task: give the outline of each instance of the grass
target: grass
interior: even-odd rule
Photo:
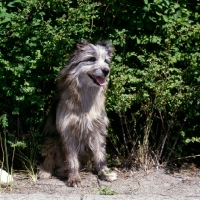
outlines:
[[[105,186],[107,187],[99,187],[97,190],[97,192],[101,195],[114,195],[118,193],[110,188],[111,187]]]

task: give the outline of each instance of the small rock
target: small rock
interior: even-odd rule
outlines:
[[[13,181],[13,176],[9,174],[5,171],[1,169],[0,170],[0,183],[3,184],[11,184]]]

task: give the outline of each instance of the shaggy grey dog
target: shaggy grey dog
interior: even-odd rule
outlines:
[[[57,93],[55,101],[53,104],[46,123],[44,131],[47,137],[43,149],[44,162],[39,166],[39,178],[50,178],[52,174],[64,177],[68,177],[68,186],[81,186],[81,179],[79,173],[79,164],[85,162],[89,159],[93,158],[94,165],[99,175],[100,175],[105,179],[111,181],[115,180],[117,177],[116,173],[109,170],[106,165],[105,138],[107,135],[107,127],[109,122],[105,110],[105,95],[107,87],[106,78],[109,75],[110,71],[109,65],[113,56],[113,47],[107,42],[98,42],[94,45],[85,40],[81,43],[77,44],[76,48],[70,58],[68,65],[63,68],[59,74],[57,82]]]

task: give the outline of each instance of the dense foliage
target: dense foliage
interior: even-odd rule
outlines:
[[[74,43],[84,38],[94,41],[101,39],[109,39],[115,46],[115,58],[112,64],[112,73],[110,79],[107,100],[107,111],[112,124],[109,130],[110,140],[118,158],[126,158],[130,164],[136,163],[145,168],[149,167],[153,164],[157,165],[164,161],[168,161],[173,157],[187,156],[199,153],[200,131],[200,26],[200,0],[186,0],[181,1],[159,0],[130,1],[108,0],[103,1],[81,0],[73,1],[65,0],[14,0],[0,2],[0,81],[1,85],[0,92],[1,148],[4,162],[6,157],[13,159],[13,150],[21,162],[32,164],[36,159],[36,152],[39,152],[42,137],[41,130],[42,122],[48,112],[55,89],[55,79],[58,71],[67,62],[69,53]]]

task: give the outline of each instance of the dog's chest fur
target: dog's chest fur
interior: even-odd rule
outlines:
[[[105,112],[104,103],[105,99],[104,92],[103,88],[93,88],[91,92],[91,88],[86,88],[78,92],[74,91],[72,99],[69,95],[63,96],[58,105],[56,114],[58,119],[60,120],[56,122],[57,128],[62,135],[65,140],[69,140],[73,138],[77,138],[77,145],[83,142],[92,148],[91,146],[93,141],[95,137],[105,137],[106,129],[109,122]],[[65,94],[70,94],[67,90]]]

